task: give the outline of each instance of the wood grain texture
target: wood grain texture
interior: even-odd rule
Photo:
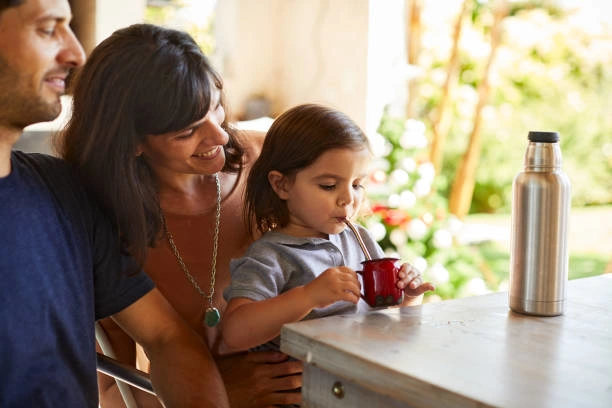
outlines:
[[[360,315],[337,316],[285,325],[282,330],[282,351],[341,379],[345,379],[361,388],[414,407],[448,406],[551,407],[612,407],[612,275],[606,275],[569,281],[567,289],[567,307],[564,315],[553,317],[536,317],[517,314],[509,311],[505,292],[398,309],[388,309]],[[309,404],[308,369],[305,374],[303,395],[307,406],[338,406],[333,399],[325,398],[329,405]],[[330,392],[329,387],[323,386],[319,392]]]

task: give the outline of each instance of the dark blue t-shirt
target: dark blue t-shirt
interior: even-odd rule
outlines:
[[[154,285],[129,257],[120,255],[117,231],[92,202],[74,174],[62,160],[48,156],[13,151],[11,155],[11,173],[0,181],[0,368],[0,407],[98,407],[94,321],[120,311],[151,290]]]

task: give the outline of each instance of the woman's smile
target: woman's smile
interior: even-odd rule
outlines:
[[[207,151],[198,153],[195,153],[191,156],[194,157],[204,159],[211,159],[217,156],[221,150],[221,146],[215,146],[215,147]]]

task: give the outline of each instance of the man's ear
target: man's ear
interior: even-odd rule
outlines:
[[[268,173],[268,180],[272,188],[281,200],[287,200],[289,195],[288,190],[290,186],[289,180],[280,172],[275,170],[273,170]]]

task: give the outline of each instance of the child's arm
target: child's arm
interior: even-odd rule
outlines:
[[[328,269],[313,281],[303,286],[299,286],[277,296],[266,300],[256,301],[243,297],[231,299],[225,311],[223,322],[222,337],[225,345],[233,351],[245,350],[267,342],[279,335],[282,325],[302,319],[314,308],[322,308],[341,300],[357,303],[360,295],[360,285],[355,272],[347,267],[335,267]]]

